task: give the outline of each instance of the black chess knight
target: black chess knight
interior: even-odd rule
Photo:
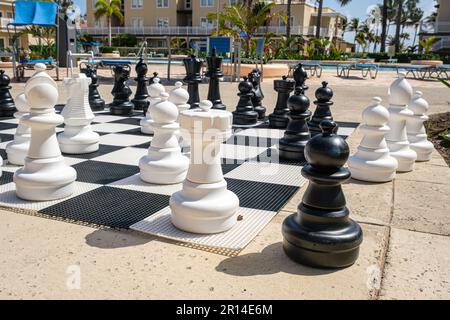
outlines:
[[[301,89],[304,94],[308,89],[308,86],[304,84],[308,78],[307,72],[304,68],[302,63],[299,63],[294,69],[293,76],[295,83],[295,87],[297,92],[300,92]]]
[[[209,78],[209,86],[207,99],[213,103],[213,109],[225,110],[226,106],[222,103],[221,99],[220,90],[220,80],[223,76],[223,73],[221,69],[223,58],[216,55],[216,48],[213,48],[212,52],[210,56],[206,58],[207,62],[208,69],[205,76]]]
[[[97,68],[92,65],[88,65],[84,68],[80,69],[82,73],[86,74],[87,77],[91,78],[91,83],[89,86],[89,102],[90,106],[93,111],[99,111],[104,110],[105,106],[105,101],[102,99],[98,90],[99,85],[98,83]]]
[[[263,94],[261,86],[261,71],[258,69],[253,69],[248,75],[249,81],[252,83],[253,87],[254,96],[252,98],[252,102],[255,110],[258,114],[258,119],[261,120],[265,118],[266,109],[263,105],[264,94]]]
[[[252,102],[252,98],[254,94],[253,91],[253,86],[251,82],[249,82],[247,77],[244,77],[244,81],[240,82],[238,87],[239,91],[238,95],[240,98],[236,109],[233,113],[233,124],[238,125],[256,125],[258,120],[258,113],[254,109]]]
[[[148,98],[149,96],[147,88],[147,84],[149,80],[147,77],[148,67],[144,61],[141,57],[139,61],[136,65],[135,69],[137,76],[135,80],[137,83],[136,92],[134,98],[131,102],[132,102],[136,110],[144,110],[144,114],[147,111],[149,104]]]
[[[274,90],[278,93],[276,105],[273,113],[269,115],[269,125],[271,128],[284,129],[287,127],[289,120],[288,113],[289,115],[289,109],[287,105],[287,102],[291,92],[295,89],[295,81],[287,79],[284,75],[281,80],[274,80]]]
[[[333,121],[332,112],[331,114],[330,106],[334,104],[331,100],[333,96],[333,92],[326,81],[322,82],[322,87],[318,88],[315,93],[316,101],[313,102],[316,106],[316,109],[311,119],[308,123],[309,128],[312,138],[316,135],[321,134],[320,123],[324,120],[328,120]],[[336,133],[338,129],[337,124],[335,128]]]
[[[111,114],[116,115],[132,115],[134,106],[129,99],[132,93],[128,85],[128,82],[130,74],[130,69],[131,69],[129,65],[115,65],[113,69],[115,81],[114,86],[111,93],[114,97],[113,102],[109,105]]]
[[[157,72],[153,72],[153,76],[150,78],[149,79],[149,85],[150,85],[154,83],[154,79],[157,78],[158,78],[158,74]]]
[[[322,134],[317,135],[308,142],[305,149],[305,156],[308,163],[302,170],[302,175],[309,180],[308,186],[298,207],[297,213],[292,214],[285,219],[282,226],[283,239],[283,247],[285,252],[292,260],[305,265],[323,268],[338,268],[350,266],[357,260],[359,253],[359,247],[362,241],[362,231],[359,225],[349,218],[349,212],[341,184],[350,179],[351,175],[348,169],[343,167],[349,156],[349,147],[343,138],[335,134],[336,124],[332,121],[326,120],[321,122]]]
[[[11,87],[10,85],[10,81],[11,81],[8,75],[6,75],[4,70],[0,70],[0,117],[12,117],[13,115],[17,110],[15,106],[15,104],[10,92]]]
[[[201,71],[203,60],[199,58],[198,59],[195,55],[191,55],[190,57],[182,59],[186,70],[186,76],[184,80],[188,85],[189,100],[188,103],[191,107],[191,109],[199,107],[200,100],[199,93],[199,84],[202,80]]]

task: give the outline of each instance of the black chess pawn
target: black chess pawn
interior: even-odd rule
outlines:
[[[157,72],[153,72],[153,76],[150,78],[149,79],[149,85],[154,84],[154,79],[157,78],[158,78],[158,74]]]
[[[323,120],[328,120],[333,121],[332,112],[331,114],[330,106],[334,104],[331,100],[333,96],[333,92],[326,81],[322,82],[322,87],[318,88],[315,93],[316,101],[313,102],[316,105],[316,109],[311,119],[308,123],[309,129],[312,137],[321,133],[320,124]],[[335,132],[336,134],[338,127],[336,124]]]
[[[113,67],[115,82],[112,92],[111,92],[114,97],[113,102],[109,105],[111,114],[116,115],[132,115],[134,106],[129,99],[132,93],[128,85],[128,82],[130,74],[130,66],[126,65],[118,65]]]
[[[244,77],[244,81],[240,82],[238,87],[239,91],[238,95],[240,98],[236,109],[233,113],[233,124],[238,125],[253,125],[257,124],[258,118],[258,113],[254,109],[252,102],[252,98],[254,94],[253,91],[253,86],[251,82],[249,82],[247,77]]]
[[[264,94],[263,94],[261,86],[261,73],[259,69],[253,69],[248,75],[249,81],[252,83],[253,87],[254,96],[252,98],[252,102],[254,106],[255,111],[258,113],[258,119],[262,120],[263,119],[265,118],[266,109],[263,105]]]
[[[199,107],[200,100],[199,93],[199,87],[198,89],[199,84],[202,80],[201,71],[203,60],[199,58],[198,59],[195,55],[191,55],[190,57],[182,59],[186,70],[186,76],[184,80],[188,85],[189,99],[187,103],[191,106],[191,109]]]
[[[222,102],[220,92],[220,78],[224,76],[221,68],[223,59],[222,57],[217,56],[216,52],[216,48],[213,48],[212,52],[210,56],[206,58],[207,62],[208,69],[205,76],[209,78],[209,86],[207,99],[213,103],[213,109],[225,110],[226,106]]]
[[[13,115],[17,110],[15,106],[15,104],[10,92],[11,87],[10,84],[10,76],[6,75],[4,70],[0,70],[0,117],[12,117]]]
[[[359,253],[359,247],[362,241],[362,231],[359,225],[349,218],[349,212],[341,184],[350,179],[351,175],[348,169],[343,167],[349,156],[349,147],[343,138],[334,133],[336,125],[333,121],[325,120],[319,125],[323,130],[322,134],[316,136],[309,141],[305,149],[305,156],[308,163],[302,170],[302,175],[309,180],[308,186],[298,207],[297,213],[292,214],[285,219],[282,226],[283,239],[283,247],[285,252],[293,261],[310,266],[325,268],[338,268],[352,265],[357,260]]]
[[[106,105],[104,100],[102,99],[98,90],[99,85],[98,82],[97,70],[95,66],[89,65],[85,66],[87,67],[81,69],[80,71],[85,74],[86,74],[87,77],[91,78],[91,83],[89,86],[89,102],[90,106],[93,111],[103,111]]]
[[[296,90],[300,90],[300,89],[305,93],[307,89],[308,91],[308,86],[305,85],[305,83],[308,78],[307,72],[304,68],[302,63],[300,63],[294,68],[293,77],[296,84],[295,85]]]
[[[281,159],[296,161],[300,162],[305,160],[304,153],[305,146],[311,137],[307,123],[307,121],[311,116],[311,111],[309,110],[310,102],[307,96],[304,95],[304,91],[298,86],[295,94],[289,97],[287,104],[290,110],[289,117],[290,120],[283,137],[279,142],[279,155]]]
[[[135,95],[132,101],[133,105],[136,110],[144,110],[144,113],[146,113],[150,102],[148,101],[149,93],[148,95],[147,84],[150,78],[147,78],[148,66],[141,57],[139,61],[136,65],[135,69],[137,76],[134,80],[137,82],[137,86]]]
[[[274,80],[274,88],[278,95],[276,105],[273,113],[269,115],[269,126],[273,128],[281,129],[285,129],[287,127],[289,120],[288,113],[289,115],[289,109],[287,105],[287,101],[291,92],[295,89],[295,81],[291,80],[288,80],[286,76],[283,76],[281,80]]]

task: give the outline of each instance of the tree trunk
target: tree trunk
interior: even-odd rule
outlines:
[[[292,0],[288,0],[287,3],[287,10],[286,15],[287,13],[286,31],[286,38],[289,38],[291,35],[291,8]]]
[[[415,32],[413,41],[412,46],[413,50],[415,51],[414,49],[416,42],[417,39],[418,27],[420,25],[416,24],[415,27]]]
[[[318,8],[318,12],[316,26],[316,32],[315,36],[316,38],[320,38],[321,21],[322,15],[323,4],[323,0],[318,0],[319,4]]]
[[[383,4],[382,21],[382,28],[381,41],[381,45],[380,52],[386,52],[386,47],[387,31],[388,31],[387,27],[388,19],[387,20],[388,12],[388,8],[387,6],[388,0],[383,0]]]
[[[402,16],[403,0],[398,0],[398,5],[396,21],[396,25],[395,42],[395,53],[399,53],[400,49],[400,38],[401,24]]]
[[[376,31],[376,35],[375,35],[376,37],[374,43],[374,45],[373,52],[376,53],[377,45],[378,41],[377,43],[378,34],[379,30],[378,29],[379,25],[378,24]]]
[[[109,45],[111,48],[112,44],[112,26],[111,19],[112,18],[108,17],[108,39]]]

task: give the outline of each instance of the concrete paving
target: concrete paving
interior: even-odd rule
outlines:
[[[340,270],[321,270],[300,266],[290,261],[284,254],[281,247],[281,223],[285,217],[295,211],[304,191],[303,187],[261,233],[236,257],[228,257],[177,245],[172,242],[129,231],[104,230],[0,210],[0,298],[9,299],[35,298],[40,299],[111,299],[115,298],[136,299],[234,299],[450,299],[450,248],[449,243],[450,217],[450,169],[436,151],[431,162],[417,163],[415,172],[402,174],[393,182],[381,184],[364,183],[353,180],[343,186],[352,217],[362,225],[364,236],[359,259],[352,267]],[[333,111],[336,120],[361,122],[361,110],[369,103],[372,96],[377,95],[387,101],[387,87],[395,77],[394,72],[381,72],[377,80],[340,79],[327,69],[321,79],[313,78],[308,81],[308,96],[313,100],[314,91],[324,79],[329,82],[335,93]],[[449,111],[450,92],[438,82],[411,80],[411,84],[422,91],[431,104],[431,113]],[[222,87],[223,100],[232,111],[237,101],[236,84],[224,83]],[[276,97],[272,89],[272,81],[266,80],[262,85],[266,96],[265,103],[269,110],[273,109]],[[347,139],[353,154],[362,136],[357,131]],[[101,92],[106,100],[110,100],[111,85],[102,85]],[[20,92],[22,84],[13,84],[13,93]],[[207,85],[202,85],[200,89],[202,97],[206,97]],[[75,280],[79,271],[81,282]],[[65,100],[63,92],[59,101]]]

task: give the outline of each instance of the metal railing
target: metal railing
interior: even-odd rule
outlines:
[[[434,45],[433,49],[436,51],[443,49],[447,49],[450,48],[450,36],[445,36],[447,37],[443,37]]]
[[[14,20],[11,18],[0,18],[0,27],[2,28],[6,28],[8,24],[9,23],[10,23]]]
[[[435,33],[450,32],[450,22],[437,22],[433,24],[428,24],[422,23],[420,27],[420,32],[423,33]]]

